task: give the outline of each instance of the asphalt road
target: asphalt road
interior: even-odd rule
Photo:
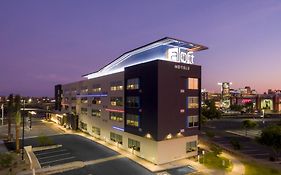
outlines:
[[[120,154],[106,147],[81,136],[69,134],[61,135],[50,136],[54,143],[64,145],[60,148],[43,151],[39,151],[35,153],[42,167],[47,166],[52,166],[74,161],[82,161],[101,160],[106,158],[113,157]],[[146,175],[154,174],[149,171],[140,165],[124,157],[110,160],[99,163],[86,166],[80,169],[76,169],[71,171],[64,172],[58,174],[71,174],[75,175],[79,174],[84,175],[93,174],[97,175],[101,174],[112,175],[120,174],[124,175],[128,174],[129,175]],[[38,146],[37,138],[30,138],[25,141],[26,145]]]

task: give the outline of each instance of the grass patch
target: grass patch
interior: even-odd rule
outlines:
[[[208,152],[203,156],[205,157],[200,157],[199,161],[200,163],[205,165],[207,168],[214,169],[220,169],[222,170],[231,171],[232,167],[233,166],[231,161],[230,160],[220,156],[215,156],[217,155],[213,152]]]
[[[280,171],[273,168],[269,167],[265,165],[260,164],[253,162],[243,162],[245,166],[245,175],[281,175],[281,172]]]

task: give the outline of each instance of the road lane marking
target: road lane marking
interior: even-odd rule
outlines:
[[[86,161],[84,162],[86,166],[87,165],[91,165],[105,162],[117,159],[123,158],[126,156],[122,155],[118,155],[116,156],[110,156],[112,157],[103,158],[95,160]]]
[[[56,157],[66,155],[72,154],[70,153],[62,153],[64,154],[59,154],[55,155],[42,157],[38,158],[38,159],[42,160],[40,159],[44,159]]]
[[[49,152],[37,153],[35,152],[36,157],[37,156],[49,154],[54,153],[68,151],[65,149],[60,149],[62,150],[58,150]]]
[[[76,158],[74,157],[76,156],[70,156],[72,157],[62,158],[64,159],[59,159],[51,161],[44,162],[40,163],[41,165],[44,164],[50,164],[56,162],[67,160]]]

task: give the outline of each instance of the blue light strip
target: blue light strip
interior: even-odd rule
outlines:
[[[76,97],[107,97],[107,94],[86,94],[84,95],[76,95]]]
[[[112,128],[117,130],[122,131],[124,132],[124,128],[116,127],[117,126],[112,126]]]

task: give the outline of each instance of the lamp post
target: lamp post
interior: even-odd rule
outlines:
[[[2,127],[4,123],[3,124],[4,118],[4,104],[1,105],[2,113],[2,119],[1,117],[2,123]]]
[[[24,160],[24,126],[25,120],[24,116],[25,108],[25,100],[23,100],[23,104],[24,102],[23,106],[24,104],[23,108],[22,123],[23,123],[22,132],[22,160]]]

